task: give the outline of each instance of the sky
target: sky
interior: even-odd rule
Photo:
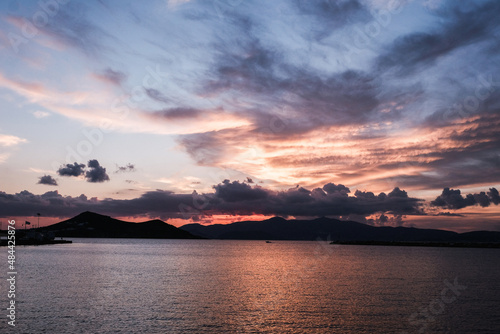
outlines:
[[[205,224],[264,219],[278,215],[290,219],[324,216],[382,226],[409,226],[459,231],[500,230],[500,20],[500,1],[414,0],[325,0],[249,1],[237,0],[87,1],[67,0],[13,1],[0,2],[0,219],[32,220],[40,212],[42,225],[54,223],[88,210],[137,222],[157,218],[177,226],[195,222]]]

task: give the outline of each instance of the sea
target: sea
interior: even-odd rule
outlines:
[[[326,240],[306,241],[170,240],[120,239],[75,239],[72,244],[16,247],[15,326],[9,325],[8,310],[7,247],[0,248],[2,277],[0,302],[3,310],[0,333],[282,333],[487,333],[500,334],[500,249],[333,245]]]

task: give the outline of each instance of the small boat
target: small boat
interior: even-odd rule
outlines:
[[[267,240],[266,243],[273,243],[271,241]]]

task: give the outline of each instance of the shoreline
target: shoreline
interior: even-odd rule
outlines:
[[[429,242],[421,241],[416,242],[406,241],[333,241],[329,244],[344,245],[356,245],[379,246],[402,246],[425,247],[444,247],[467,248],[500,248],[500,243],[490,242],[435,242],[427,241]]]
[[[42,245],[63,244],[70,244],[73,242],[70,240],[53,240],[47,241],[27,240],[16,240],[16,242],[15,246],[21,246]],[[9,245],[8,244],[8,240],[0,240],[0,247]]]

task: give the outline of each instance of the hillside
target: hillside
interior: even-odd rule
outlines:
[[[44,231],[51,231],[55,233],[56,237],[78,237],[101,238],[146,238],[169,239],[189,239],[198,238],[187,231],[179,229],[160,220],[153,220],[140,223],[135,223],[123,221],[95,213],[87,211],[65,221],[41,228]]]
[[[343,241],[379,241],[424,242],[500,242],[500,232],[481,231],[464,233],[433,229],[423,229],[403,227],[377,227],[352,221],[342,221],[324,217],[311,220],[288,220],[278,217],[262,221],[246,221],[223,225],[219,224],[211,225],[189,224],[179,227],[193,234],[208,238],[221,239],[292,240],[316,240],[320,238],[324,240]]]

